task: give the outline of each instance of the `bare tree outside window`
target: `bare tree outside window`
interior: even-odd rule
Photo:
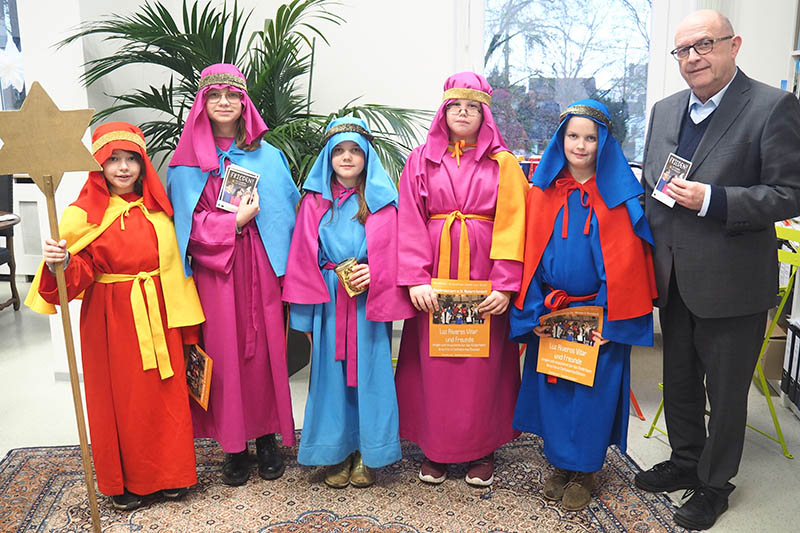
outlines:
[[[640,161],[643,154],[650,16],[653,0],[486,0],[485,71],[494,89],[493,114],[509,147],[519,156],[540,156],[558,124],[558,116],[569,103],[582,98],[593,98],[604,103],[611,112],[615,135],[629,160]]]

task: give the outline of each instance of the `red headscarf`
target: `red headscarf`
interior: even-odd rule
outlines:
[[[123,150],[139,154],[143,161],[141,178],[143,191],[143,203],[148,210],[165,212],[168,216],[172,216],[173,210],[162,184],[146,152],[144,136],[141,130],[137,127],[125,122],[110,122],[98,126],[92,136],[92,151],[95,158],[101,165],[109,158],[115,149]],[[110,193],[102,171],[92,171],[73,205],[83,209],[87,214],[87,221],[94,224],[100,224],[108,204]]]

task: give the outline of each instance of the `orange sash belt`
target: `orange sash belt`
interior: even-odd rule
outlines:
[[[466,219],[473,219],[493,221],[494,217],[474,214],[464,214],[457,210],[447,214],[435,214],[430,216],[430,220],[437,219],[444,219],[445,221],[441,232],[440,243],[440,250],[437,277],[447,279],[450,274],[451,241],[450,230],[453,223],[456,219],[460,220],[461,225],[460,230],[460,235],[458,265],[458,280],[468,280],[470,271],[470,250]]]

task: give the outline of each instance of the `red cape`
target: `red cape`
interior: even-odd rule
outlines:
[[[601,247],[606,275],[608,320],[622,320],[638,317],[652,312],[652,302],[657,295],[651,249],[649,244],[635,234],[630,217],[624,203],[609,210],[599,192],[594,178],[581,185],[588,194],[593,211],[597,217]],[[522,283],[521,289],[515,301],[515,306],[522,310],[527,290],[553,232],[556,218],[564,203],[564,192],[553,186],[543,190],[537,186],[532,186],[527,197],[526,241]]]

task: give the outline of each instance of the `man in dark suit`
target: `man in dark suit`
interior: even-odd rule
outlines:
[[[800,214],[800,105],[793,95],[748,78],[735,64],[742,41],[724,15],[707,9],[693,13],[678,26],[672,53],[689,88],[656,103],[651,112],[642,179],[646,189],[646,214],[655,239],[654,258],[659,295],[658,302],[664,342],[663,365],[665,415],[672,453],[670,459],[636,475],[638,487],[654,492],[693,489],[692,497],[675,513],[675,522],[690,529],[708,529],[726,509],[742,454],[749,388],[763,337],[767,310],[774,306],[777,287],[777,261],[774,222]],[[672,209],[650,196],[670,152],[693,162],[687,179],[673,178],[665,191],[677,201]],[[707,434],[704,415],[707,393],[711,409]]]

